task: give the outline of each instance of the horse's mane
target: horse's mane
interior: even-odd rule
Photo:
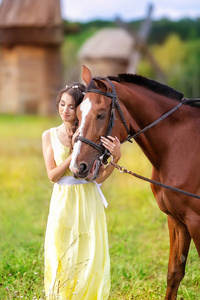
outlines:
[[[142,86],[156,93],[178,101],[180,101],[184,96],[182,93],[164,84],[163,84],[151,79],[149,79],[140,75],[132,74],[120,74],[117,76],[108,76],[109,79],[120,83],[124,82],[129,83],[131,83]],[[197,107],[200,107],[200,102],[198,101],[195,102],[195,98],[194,100],[190,101],[186,104]]]
[[[126,74],[120,74],[116,77],[112,76],[107,77],[111,80],[116,81],[121,83],[122,82],[131,83],[142,86],[158,94],[163,95],[172,99],[180,101],[184,96],[181,92],[178,91],[173,89],[173,88],[166,85],[158,82],[151,79],[149,79],[140,75]]]
[[[115,81],[119,83],[125,82],[126,83],[132,83],[146,88],[150,90],[155,93],[162,95],[175,100],[177,101],[181,101],[184,97],[183,93],[180,92],[167,85],[161,83],[143,76],[135,74],[129,74],[123,73],[125,74],[118,74],[118,76],[98,77],[94,77],[97,79],[102,80],[106,80],[106,78],[110,79],[111,81]],[[200,101],[196,99],[197,100],[190,98],[192,99],[188,99],[188,100],[185,104],[196,107],[200,107]],[[96,88],[95,84],[96,83],[92,80],[87,87],[85,91]]]

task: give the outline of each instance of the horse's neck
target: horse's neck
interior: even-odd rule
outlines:
[[[144,88],[136,86],[133,87],[135,88],[130,89],[129,87],[128,92],[121,96],[121,99],[123,103],[136,123],[142,128],[146,126],[157,119],[161,114],[165,113],[167,109],[169,109],[173,106],[175,102],[171,99],[167,99],[163,96],[154,93]]]
[[[167,111],[176,105],[175,101],[170,99],[169,100],[162,96],[153,93],[140,87],[139,88],[135,87],[137,88],[132,89],[130,94],[130,89],[124,94],[124,98],[121,94],[121,100],[125,106],[129,113],[131,117],[130,128],[131,135],[147,126],[156,120]],[[149,130],[144,134],[139,135],[135,140],[142,149],[150,161],[154,166],[157,162],[157,157],[163,155],[166,149],[168,141],[167,128],[166,123],[169,121],[164,121],[166,122],[164,126],[157,125]]]

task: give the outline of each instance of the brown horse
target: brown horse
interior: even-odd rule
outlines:
[[[82,76],[87,85],[87,91],[82,103],[76,112],[80,123],[79,129],[80,135],[75,144],[70,167],[76,177],[85,178],[89,180],[97,178],[100,158],[104,153],[100,144],[100,137],[108,133],[119,138],[122,143],[127,137],[127,128],[130,135],[137,133],[139,129],[144,128],[175,107],[175,111],[166,118],[145,132],[138,135],[136,141],[139,145],[153,166],[152,179],[164,184],[184,190],[194,194],[200,195],[200,174],[199,170],[200,162],[200,108],[189,105],[181,93],[165,85],[138,75],[122,74],[117,77],[110,77],[110,82],[105,78],[92,78],[92,73],[84,66]],[[200,256],[200,200],[152,184],[151,187],[160,209],[167,214],[170,240],[170,250],[168,268],[166,299],[176,299],[179,286],[185,272],[185,266],[192,237]],[[116,92],[118,109],[113,105],[113,88]],[[113,124],[109,127],[110,117]]]

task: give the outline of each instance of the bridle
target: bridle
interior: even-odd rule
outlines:
[[[124,117],[118,102],[117,97],[113,83],[107,78],[103,78],[110,84],[112,88],[112,93],[102,91],[97,89],[91,89],[86,92],[101,94],[102,95],[112,98],[112,105],[110,118],[106,132],[104,136],[106,137],[111,134],[112,129],[114,125],[115,115],[115,107],[117,108],[128,135],[126,139],[122,143],[128,141],[132,143],[131,139],[135,139],[141,134],[145,132],[166,118],[181,107],[184,103],[185,104],[192,102],[200,102],[199,98],[194,99],[192,98],[182,98],[178,104],[159,118],[150,124],[133,135],[130,135],[130,133]],[[170,190],[195,198],[200,199],[200,196],[196,195],[192,193],[166,185],[162,183],[145,177],[132,172],[127,170],[124,166],[120,166],[111,161],[110,165],[111,164],[116,168],[122,173],[127,173],[132,175],[138,178],[151,183]],[[78,136],[75,141],[79,140],[88,144],[93,147],[101,153],[101,157],[99,159],[102,163],[107,163],[107,159],[110,155],[109,151],[103,147],[101,143],[97,144],[90,140],[80,136]]]
[[[90,88],[92,89],[87,90],[87,93],[94,93],[102,95],[108,97],[112,99],[111,110],[111,112],[109,122],[104,136],[106,137],[111,134],[113,126],[114,127],[115,113],[115,109],[116,107],[127,132],[127,137],[122,143],[128,141],[132,143],[131,139],[135,139],[141,134],[145,132],[163,120],[177,110],[184,104],[188,103],[191,99],[183,98],[182,98],[178,104],[166,113],[156,120],[150,124],[133,135],[130,135],[130,133],[124,117],[119,104],[113,83],[107,78],[102,78],[105,80],[109,83],[112,89],[112,92],[105,92],[98,89]],[[81,141],[87,144],[88,144],[100,152],[101,155],[99,159],[104,163],[106,163],[107,159],[110,155],[109,151],[101,145],[103,144],[101,143],[98,144],[88,139],[81,136],[77,136],[75,140],[75,142],[77,141]]]
[[[105,92],[98,89],[94,89],[92,88],[88,90],[87,89],[87,93],[94,93],[102,95],[108,97],[112,99],[110,117],[107,128],[104,136],[106,137],[110,135],[111,135],[112,129],[114,127],[115,115],[115,109],[117,108],[118,111],[122,121],[124,125],[128,135],[128,137],[130,136],[128,127],[120,107],[115,90],[115,88],[113,84],[108,78],[104,78],[110,85],[112,89],[112,92]],[[100,152],[101,155],[99,159],[104,163],[108,162],[107,161],[107,157],[111,156],[110,155],[109,151],[104,147],[103,148],[102,143],[98,144],[86,138],[81,136],[77,136],[75,140],[75,142],[77,141],[81,141],[87,144],[88,144]]]

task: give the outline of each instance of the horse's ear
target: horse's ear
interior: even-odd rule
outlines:
[[[84,65],[83,66],[82,77],[86,84],[88,85],[89,83],[92,79],[92,74],[90,70]]]
[[[95,78],[93,79],[95,83],[95,84],[97,87],[105,92],[107,91],[107,87],[106,84],[105,84],[100,80]]]

